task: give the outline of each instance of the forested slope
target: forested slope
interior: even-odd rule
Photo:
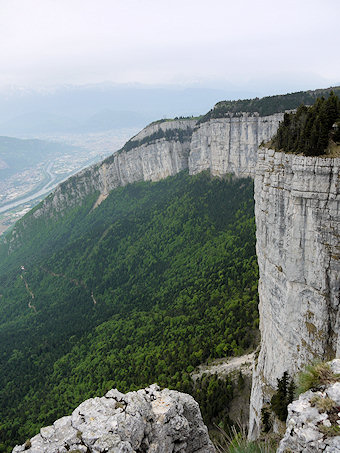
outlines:
[[[88,197],[81,206],[69,210],[56,222],[54,218],[37,218],[30,229],[26,230],[22,247],[8,257],[6,245],[1,245],[0,284],[0,424],[1,452],[35,434],[39,428],[68,413],[83,400],[94,395],[101,395],[112,386],[122,391],[144,387],[152,382],[193,393],[200,402],[206,421],[211,422],[224,416],[232,389],[230,382],[222,383],[216,378],[202,381],[195,390],[190,377],[193,367],[208,359],[241,353],[253,345],[257,326],[257,266],[255,253],[253,187],[252,180],[214,179],[204,173],[194,176],[182,173],[157,183],[138,183],[117,189],[96,209],[92,209],[98,194]]]

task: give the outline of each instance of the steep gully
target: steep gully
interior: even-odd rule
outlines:
[[[260,273],[259,281],[261,346],[259,357],[255,363],[251,401],[250,428],[252,437],[257,437],[260,429],[261,408],[269,401],[278,380],[286,370],[292,375],[305,364],[316,358],[328,359],[338,355],[340,346],[339,328],[340,282],[340,182],[339,177],[340,159],[314,158],[287,155],[259,148],[261,141],[267,142],[274,134],[283,115],[277,114],[266,117],[247,114],[218,119],[213,119],[198,126],[194,120],[167,121],[151,125],[139,133],[133,140],[140,141],[160,130],[191,130],[191,139],[183,140],[162,138],[113,155],[101,163],[81,172],[60,185],[40,206],[31,216],[23,220],[23,225],[40,216],[57,217],[65,209],[81,203],[82,199],[90,193],[99,192],[99,197],[94,208],[115,188],[135,181],[146,180],[156,181],[188,168],[190,175],[206,170],[217,176],[232,174],[238,177],[250,176],[255,178],[255,191],[257,235],[257,250]],[[20,232],[15,229],[9,241],[10,249],[20,245]]]

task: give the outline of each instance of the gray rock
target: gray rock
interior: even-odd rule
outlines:
[[[142,140],[157,132],[177,129],[189,132],[188,139],[183,142],[174,138],[168,141],[164,138],[153,140],[130,150],[114,154],[99,164],[94,165],[80,172],[57,187],[53,193],[43,201],[33,214],[22,220],[23,225],[28,224],[36,218],[43,216],[56,217],[61,216],[64,210],[80,204],[87,195],[99,191],[100,195],[94,207],[98,206],[108,195],[111,190],[129,183],[140,181],[157,181],[176,174],[183,170],[188,169],[190,174],[195,174],[203,170],[209,170],[214,175],[220,176],[231,173],[239,177],[246,176],[254,176],[257,159],[257,151],[259,144],[263,141],[268,141],[276,131],[283,114],[276,114],[265,117],[260,117],[256,114],[243,113],[238,115],[225,118],[211,120],[196,127],[196,121],[191,119],[159,122],[149,125],[136,135],[132,140]],[[20,246],[20,229],[14,228],[8,240],[11,251]]]
[[[331,362],[330,363],[331,368],[333,372],[333,373],[338,374],[340,375],[340,359],[335,359]]]
[[[261,339],[261,349],[253,376],[250,417],[250,434],[253,439],[259,434],[260,428],[261,409],[270,399],[279,379],[286,370],[291,376],[315,360],[326,360],[330,357],[340,357],[340,312],[339,305],[340,283],[340,187],[339,180],[340,158],[308,157],[277,152],[260,148],[255,179],[255,206],[257,249],[259,268],[259,304]],[[333,364],[338,370],[340,364]]]
[[[71,416],[61,418],[52,425],[41,429],[39,434],[30,440],[31,446],[25,449],[25,445],[15,447],[12,453],[18,453],[24,451],[31,453],[61,453],[74,450],[81,452],[132,453],[148,452],[153,453],[214,453],[215,450],[209,438],[207,429],[202,420],[198,404],[189,395],[166,389],[161,391],[157,385],[153,385],[148,388],[134,392],[123,394],[114,389],[109,391],[103,398],[93,398],[84,402],[74,410]]]
[[[214,119],[202,124],[193,132],[190,149],[189,161],[188,165],[190,174],[196,174],[204,170],[210,170],[213,175],[222,176],[228,173],[241,177],[254,176],[258,154],[257,150],[262,141],[267,142],[276,133],[279,123],[283,118],[283,114],[279,113],[265,117],[261,117],[257,114],[244,113],[224,118]]]
[[[284,437],[281,441],[277,453],[285,453],[287,450],[295,453],[310,452],[308,453],[329,452],[340,452],[340,436],[330,437],[326,432],[321,430],[324,427],[329,428],[337,424],[335,420],[330,421],[328,412],[323,412],[312,406],[311,402],[312,398],[316,396],[320,398],[330,397],[338,404],[340,397],[340,384],[338,382],[329,386],[322,392],[315,392],[309,391],[301,395],[298,399],[288,406],[287,430]]]

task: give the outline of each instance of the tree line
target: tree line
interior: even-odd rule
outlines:
[[[325,154],[331,141],[336,143],[340,141],[340,102],[338,97],[332,91],[327,100],[323,97],[317,99],[314,105],[309,107],[302,105],[293,113],[285,113],[283,121],[280,125],[276,135],[270,144],[277,150],[282,150],[286,152],[301,153],[307,156],[316,156]]]

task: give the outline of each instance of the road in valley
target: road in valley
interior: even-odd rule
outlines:
[[[40,188],[41,183],[27,195],[18,198],[14,201],[7,203],[0,207],[0,213],[3,213],[21,205],[29,202],[44,196],[51,192],[56,186],[74,174],[91,165],[92,161],[89,161],[82,167],[74,171],[67,174],[62,177],[58,174],[53,173],[51,170],[53,167],[54,162],[50,162],[44,171],[46,175],[43,187]]]

